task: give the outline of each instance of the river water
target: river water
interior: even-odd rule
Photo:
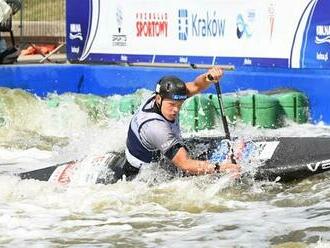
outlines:
[[[160,177],[158,171],[151,168],[143,171],[136,180],[129,182],[124,181],[111,185],[75,183],[65,186],[32,180],[20,180],[14,174],[18,172],[39,168],[75,159],[79,159],[86,155],[99,154],[111,150],[119,150],[124,147],[126,132],[130,117],[124,115],[118,120],[109,117],[103,104],[87,101],[87,96],[69,94],[49,96],[45,99],[40,99],[24,91],[0,89],[0,247],[196,247],[330,247],[330,180],[329,172],[297,182],[288,184],[267,181],[257,182],[250,180],[235,181],[225,176],[216,180],[208,176],[181,178],[153,183],[151,178]],[[321,123],[299,125],[291,123],[284,128],[273,130],[265,130],[254,128],[240,124],[230,129],[233,135],[242,137],[261,136],[330,136],[330,127]],[[221,128],[211,131],[203,131],[203,135],[221,135]],[[138,93],[141,98],[145,98],[150,92],[142,91]]]

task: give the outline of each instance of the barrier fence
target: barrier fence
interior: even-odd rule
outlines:
[[[65,43],[65,0],[16,0],[22,2],[22,7],[20,11],[13,17],[13,27],[15,36],[19,38],[19,44],[30,43]]]

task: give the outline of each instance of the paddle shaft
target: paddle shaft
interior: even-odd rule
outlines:
[[[228,125],[227,119],[225,115],[223,106],[222,95],[220,85],[218,81],[216,83],[212,75],[208,74],[207,76],[207,80],[213,82],[214,82],[216,88],[217,98],[218,100],[220,113],[222,121],[225,134],[225,138],[229,140],[231,139],[229,130]]]
[[[231,139],[230,133],[229,131],[227,119],[224,113],[222,98],[221,89],[219,83],[220,82],[216,82],[215,84],[217,95],[219,106],[220,113],[222,120],[224,130],[225,134],[225,138],[229,140]]]
[[[219,106],[220,113],[222,121],[225,134],[225,138],[228,140],[231,140],[227,119],[225,115],[223,106],[222,95],[220,85],[218,81],[214,83],[215,84]],[[230,158],[232,163],[236,164],[236,162],[234,158],[234,153],[232,148],[229,142],[229,148],[231,151],[231,153]],[[214,79],[211,74],[207,75],[207,79],[210,81],[214,81]]]

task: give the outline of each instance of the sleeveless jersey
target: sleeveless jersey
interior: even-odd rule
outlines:
[[[139,168],[145,164],[148,164],[158,157],[161,153],[171,160],[175,155],[179,148],[184,146],[181,137],[178,119],[173,122],[167,120],[159,113],[154,109],[155,99],[155,95],[153,95],[145,102],[133,117],[130,124],[127,138],[125,154],[128,162],[134,167]]]

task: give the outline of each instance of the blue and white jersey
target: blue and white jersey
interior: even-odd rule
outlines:
[[[154,106],[155,104],[155,95],[153,95],[145,102],[133,117],[130,124],[127,138],[125,154],[128,161],[133,167],[139,168],[145,164],[148,164],[160,153],[164,155],[171,160],[175,155],[179,148],[184,146],[181,137],[179,124],[178,120],[171,122],[165,119]]]

